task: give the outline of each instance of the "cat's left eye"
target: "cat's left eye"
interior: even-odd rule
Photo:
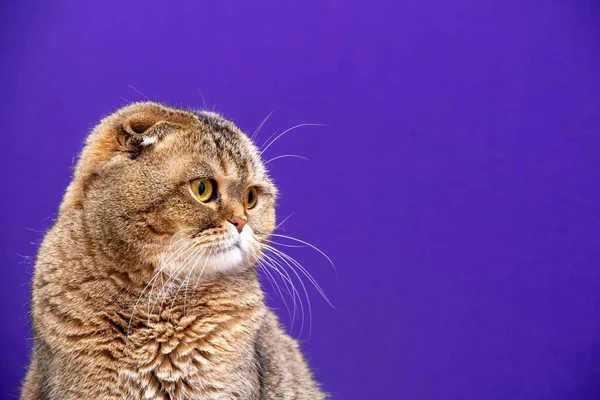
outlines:
[[[258,193],[256,187],[250,187],[246,192],[245,196],[244,197],[244,204],[246,209],[251,209],[256,205],[258,198]]]
[[[202,202],[207,202],[214,199],[216,196],[217,191],[216,190],[217,186],[215,181],[210,179],[196,179],[190,183],[192,191],[196,198]]]

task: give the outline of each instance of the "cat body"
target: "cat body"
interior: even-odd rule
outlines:
[[[21,396],[22,400],[39,399],[187,399],[325,399],[294,340],[284,332],[273,312],[266,307],[255,268],[274,228],[276,189],[267,174],[254,145],[236,126],[216,114],[189,112],[152,103],[137,103],[120,110],[102,121],[90,135],[62,203],[56,223],[46,235],[38,255],[33,284],[32,312],[34,333],[33,355]]]

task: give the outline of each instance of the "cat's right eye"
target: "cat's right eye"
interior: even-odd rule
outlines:
[[[215,180],[205,179],[197,179],[190,182],[192,192],[197,199],[202,202],[207,202],[214,199],[217,193],[217,186]]]

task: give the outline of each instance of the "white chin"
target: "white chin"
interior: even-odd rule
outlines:
[[[179,259],[173,262],[169,263],[168,268],[170,272],[176,275],[181,280],[186,279],[192,282],[199,282],[209,278],[218,274],[232,272],[241,267],[244,263],[244,255],[242,251],[239,247],[232,247],[231,249],[207,256],[203,256],[199,257],[192,255],[188,258],[183,259]]]
[[[169,255],[164,257],[169,261],[162,268],[167,268],[174,274],[185,279],[194,279],[198,281],[218,274],[231,272],[242,267],[247,261],[247,257],[252,251],[252,245],[253,239],[251,231],[248,227],[244,228],[240,235],[230,223],[232,232],[230,232],[230,239],[220,244],[220,248],[226,247],[226,250],[218,250],[215,252],[209,249],[205,250],[197,250],[197,252],[172,259]],[[173,251],[177,253],[178,249]]]
[[[203,276],[208,276],[217,273],[225,273],[240,267],[243,263],[244,259],[241,248],[235,247],[232,249],[216,254],[201,258],[198,262],[197,268],[204,269]]]

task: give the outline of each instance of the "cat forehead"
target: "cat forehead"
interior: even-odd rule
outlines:
[[[181,135],[174,135],[173,142],[177,143],[176,148],[186,151],[191,151],[194,158],[198,157],[202,164],[208,164],[216,174],[229,176],[236,176],[242,179],[255,178],[259,179],[267,177],[266,169],[262,163],[257,149],[251,141],[235,124],[216,113],[207,111],[194,112],[201,123]],[[170,140],[166,139],[167,146],[172,147],[167,144]]]
[[[231,122],[216,114],[202,120],[203,128],[197,131],[194,140],[201,146],[200,150],[207,155],[214,155],[218,157],[230,157],[234,159],[249,159],[246,161],[258,161],[258,154],[255,147],[248,137]]]

